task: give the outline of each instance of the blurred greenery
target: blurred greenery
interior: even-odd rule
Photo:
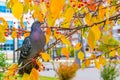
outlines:
[[[117,80],[115,79],[119,76],[119,72],[117,71],[116,64],[109,61],[103,68],[104,69],[101,69],[100,73],[102,80]]]
[[[58,80],[54,77],[50,77],[44,76],[40,76],[39,80]],[[18,80],[21,80],[22,76],[21,75],[12,76]],[[3,80],[4,76],[4,73],[0,73],[0,80]]]

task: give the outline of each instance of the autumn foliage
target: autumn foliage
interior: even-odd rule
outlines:
[[[12,12],[12,13],[15,17],[20,23],[21,28],[21,32],[17,29],[13,27],[11,31],[11,37],[14,39],[14,38],[18,38],[24,34],[24,37],[27,37],[29,35],[29,31],[24,30],[25,27],[23,23],[26,18],[24,15],[28,13],[30,13],[32,19],[36,20],[36,19],[40,21],[40,22],[44,22],[45,26],[40,27],[45,31],[46,39],[46,44],[49,44],[50,40],[50,38],[54,39],[54,42],[49,45],[45,51],[49,50],[50,49],[56,45],[57,43],[61,43],[67,45],[61,49],[61,54],[62,54],[67,57],[68,60],[69,56],[68,46],[73,46],[76,50],[80,50],[78,54],[78,58],[83,61],[82,62],[82,68],[88,67],[91,63],[92,60],[94,60],[94,63],[97,69],[100,69],[101,66],[105,66],[106,62],[106,55],[107,53],[109,57],[115,57],[115,55],[119,55],[119,51],[117,51],[120,47],[119,45],[114,47],[106,47],[108,51],[101,50],[99,51],[103,53],[102,54],[98,56],[92,53],[94,53],[94,49],[97,45],[97,47],[101,46],[101,44],[110,45],[109,42],[113,37],[112,30],[114,26],[120,24],[120,1],[118,0],[24,0],[22,3],[18,0],[7,0],[6,3],[8,8],[11,8]],[[77,44],[73,45],[70,41],[69,37],[76,33],[77,33],[83,36],[87,41],[88,46],[90,47],[91,51],[91,57],[87,58],[85,58],[85,54],[81,50],[81,49],[83,46],[83,44],[79,42]],[[5,36],[7,37],[4,31],[8,29],[8,27],[7,22],[2,18],[0,16],[0,20],[2,21],[2,24],[0,24],[0,31],[1,29],[0,36],[0,42],[5,42],[6,40]],[[30,75],[26,74],[23,75],[23,80],[28,79],[27,75],[28,76],[33,78],[33,80],[38,80],[38,70],[37,70],[33,68],[33,69]],[[50,55],[45,52],[41,53],[40,52],[40,56],[36,56],[41,58],[45,61],[50,61]],[[13,63],[12,67],[14,68],[13,71],[15,74],[15,71],[19,70],[18,64],[15,68],[15,66]],[[8,69],[8,73],[9,71],[12,73],[8,75],[10,75],[14,74]],[[5,78],[5,80],[11,80],[6,78]],[[36,77],[34,77],[34,74],[36,74]],[[29,23],[30,23],[28,19],[27,21]],[[7,33],[10,33],[8,30]],[[6,75],[8,76],[7,72]]]

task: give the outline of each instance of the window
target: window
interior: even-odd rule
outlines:
[[[9,9],[5,6],[7,5],[0,5],[0,12],[7,13],[11,13],[11,9]]]

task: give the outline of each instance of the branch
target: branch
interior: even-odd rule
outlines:
[[[102,55],[96,56],[96,59],[103,55],[104,54],[110,53],[111,52],[120,48],[120,47],[118,47],[105,53],[100,54]],[[95,58],[88,58],[87,60],[93,60]],[[86,60],[83,60],[83,62],[86,61]]]

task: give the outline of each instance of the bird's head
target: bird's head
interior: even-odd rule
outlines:
[[[35,31],[38,30],[39,31],[40,30],[41,32],[41,28],[40,28],[43,23],[39,22],[40,21],[36,21],[32,24],[31,31]]]

